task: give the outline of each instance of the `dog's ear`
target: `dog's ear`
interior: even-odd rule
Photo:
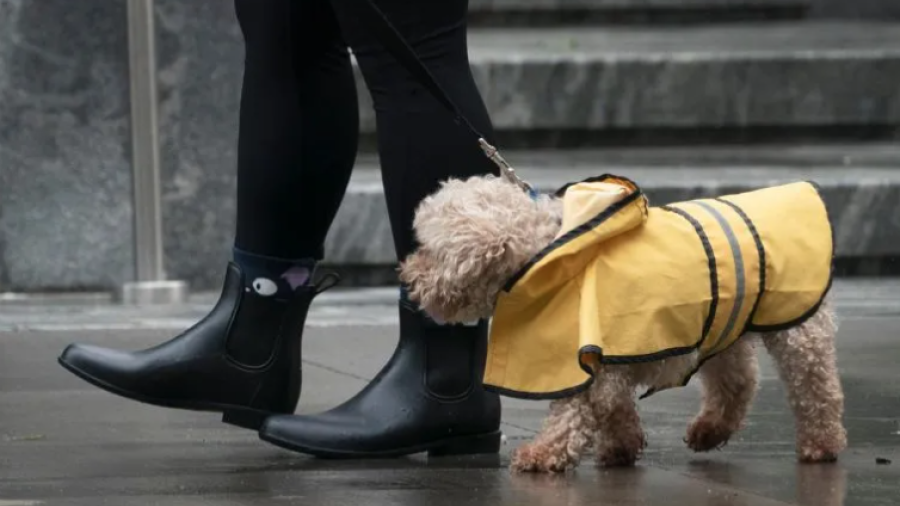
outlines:
[[[434,295],[430,293],[435,287],[434,279],[435,275],[433,258],[425,251],[420,248],[408,256],[399,266],[399,281],[408,287],[408,294],[411,301],[421,306],[423,299],[432,299]]]
[[[429,249],[419,248],[400,265],[399,280],[407,286],[410,299],[433,318],[450,323],[459,323],[489,316],[494,295],[508,275],[506,267],[512,245],[498,237],[484,238],[480,242],[461,235],[454,241],[444,242],[439,254]]]
[[[409,289],[410,298],[432,317],[451,323],[465,322],[490,316],[497,295],[507,280],[558,231],[559,225],[542,201],[536,204],[531,198],[512,185],[495,177],[474,177],[464,181],[452,180],[444,183],[439,191],[423,200],[416,211],[413,226],[420,247],[401,264],[400,279]]]
[[[409,299],[433,318],[457,324],[456,317],[461,311],[465,312],[471,304],[468,287],[473,278],[461,274],[455,267],[461,267],[454,263],[447,263],[448,258],[443,258],[444,262],[440,262],[430,250],[420,248],[410,255],[400,264],[399,279],[407,287]]]

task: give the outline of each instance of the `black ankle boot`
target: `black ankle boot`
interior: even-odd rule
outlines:
[[[427,451],[431,455],[494,453],[499,452],[501,407],[498,396],[483,390],[481,381],[487,344],[487,324],[481,321],[477,326],[439,326],[405,302],[400,304],[400,339],[394,355],[372,382],[353,398],[333,410],[314,416],[279,415],[268,418],[260,429],[261,439],[287,449],[323,457],[342,458],[390,457]]]
[[[275,413],[294,413],[301,388],[301,337],[308,309],[314,297],[329,286],[313,286],[297,289],[290,300],[277,300],[246,291],[242,273],[236,264],[230,262],[219,301],[205,318],[177,337],[153,348],[134,352],[127,352],[80,344],[69,345],[59,358],[61,365],[89,383],[126,398],[159,406],[192,410],[222,412],[224,422],[256,430],[268,415]]]

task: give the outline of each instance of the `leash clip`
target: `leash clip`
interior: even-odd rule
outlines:
[[[514,184],[530,195],[535,196],[536,192],[530,184],[519,178],[515,171],[509,164],[500,154],[498,150],[484,139],[479,137],[479,143],[486,156],[489,158],[499,167],[502,177]]]

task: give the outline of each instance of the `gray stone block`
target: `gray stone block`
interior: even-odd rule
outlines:
[[[900,76],[900,25],[806,23],[653,29],[548,29],[534,30],[474,29],[469,37],[473,73],[498,129],[512,131],[539,129],[560,130],[752,128],[756,127],[812,128],[894,125],[900,120],[900,88],[893,85]],[[230,4],[200,0],[187,4],[170,0],[159,0],[162,84],[166,99],[163,112],[191,119],[188,127],[203,133],[210,153],[232,153],[234,142],[243,50]],[[370,135],[376,128],[371,98],[358,67],[356,71],[362,131]],[[165,134],[171,135],[174,120],[167,117]],[[196,142],[188,138],[180,143],[189,151]],[[180,105],[191,110],[178,112]]]
[[[129,108],[125,3],[99,0],[57,0],[23,1],[0,0],[0,289],[50,290],[116,285],[133,275]]]
[[[841,167],[716,166],[692,168],[666,164],[644,165],[594,163],[567,168],[548,169],[544,166],[517,165],[517,173],[543,191],[550,192],[566,183],[605,173],[612,173],[631,178],[645,190],[654,206],[685,200],[753,190],[767,186],[805,180],[814,180],[822,187],[823,195],[831,209],[835,229],[837,254],[841,257],[900,257],[900,208],[896,204],[900,199],[900,172],[893,168]],[[327,244],[328,262],[335,265],[372,266],[392,265],[396,260],[391,241],[384,198],[380,192],[373,191],[378,177],[376,170],[361,170],[355,175],[345,204],[340,211]],[[515,165],[516,153],[507,153],[506,159]]]
[[[895,0],[856,0],[852,1],[842,0],[810,0],[811,8],[809,12],[810,17],[824,19],[858,20],[862,19],[883,21],[900,20],[900,4]]]
[[[770,127],[793,128],[898,125],[900,115],[900,24],[824,24],[810,23],[691,28],[646,29],[472,30],[470,50],[474,75],[498,129],[516,131],[539,129],[589,129],[601,136],[606,129],[678,129]],[[363,130],[374,131],[374,115],[361,77],[357,77],[360,91],[365,97],[361,111]]]
[[[809,0],[470,0],[469,5],[470,14],[469,19],[473,26],[561,26],[587,25],[592,26],[629,24],[636,25],[658,24],[662,25],[699,24],[729,21],[766,21],[803,18],[809,7]]]
[[[691,10],[713,11],[724,10],[768,9],[772,10],[805,7],[812,1],[825,1],[823,0],[469,0],[469,11],[476,14],[487,12],[543,12],[547,13],[564,11],[595,12],[641,12]]]
[[[811,2],[824,0],[469,0],[469,11],[499,10],[565,10],[569,9],[582,10],[624,9],[681,8],[686,9],[709,8],[744,8],[748,6],[784,6],[807,5]]]

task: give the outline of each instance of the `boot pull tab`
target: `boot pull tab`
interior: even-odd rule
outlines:
[[[337,273],[333,271],[328,271],[322,278],[315,282],[314,287],[315,294],[318,295],[330,289],[339,284],[341,277]]]

